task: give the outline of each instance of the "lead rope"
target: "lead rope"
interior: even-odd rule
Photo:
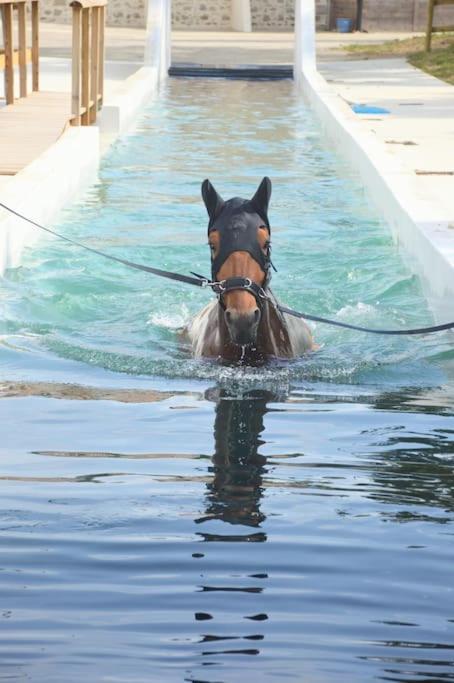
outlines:
[[[15,210],[0,202],[1,207],[25,221],[44,231],[49,233],[71,244],[108,259],[122,264],[128,267],[150,273],[162,277],[185,283],[202,287],[214,284],[205,278],[199,277],[192,277],[155,268],[140,264],[105,253],[65,236],[30,219]]]
[[[158,276],[187,284],[215,289],[224,283],[214,282],[197,274],[193,277],[140,264],[105,253],[63,235],[34,221],[8,206],[0,201],[0,207],[23,220],[46,232],[80,248],[131,268],[153,274]],[[281,312],[298,318],[362,332],[385,335],[410,335],[427,334],[454,329],[454,322],[434,326],[402,330],[374,329],[333,320],[297,311],[274,302],[263,292],[262,298],[267,300]]]

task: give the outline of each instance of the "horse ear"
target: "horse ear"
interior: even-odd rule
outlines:
[[[218,216],[224,205],[224,201],[214,188],[210,181],[207,179],[203,181],[201,189],[202,193],[202,197],[204,202],[211,222]]]
[[[267,216],[269,203],[271,197],[272,187],[271,181],[268,177],[264,177],[259,186],[254,196],[251,201],[258,209],[261,215]]]

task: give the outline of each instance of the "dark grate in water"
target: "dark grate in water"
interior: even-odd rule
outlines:
[[[208,77],[223,78],[266,80],[272,80],[293,79],[293,67],[290,65],[263,65],[257,66],[243,65],[234,67],[216,66],[205,66],[197,64],[187,63],[172,64],[168,72],[169,76],[178,77],[197,77],[204,78]]]

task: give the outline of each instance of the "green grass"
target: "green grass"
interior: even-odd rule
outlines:
[[[371,58],[397,56],[406,57],[411,64],[434,76],[454,85],[454,33],[437,34],[432,37],[432,51],[427,54],[424,50],[425,37],[417,37],[401,40],[392,40],[376,45],[364,45],[354,44],[345,46],[345,50],[353,56],[366,59]]]

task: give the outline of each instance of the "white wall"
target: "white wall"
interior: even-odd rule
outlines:
[[[3,176],[0,186],[0,201],[26,216],[45,225],[51,226],[64,206],[75,200],[79,194],[96,180],[99,162],[99,129],[95,127],[73,127],[66,131],[62,137],[43,154],[16,175],[7,179]],[[15,267],[19,266],[23,249],[41,237],[44,232],[0,208],[0,277],[7,267]]]
[[[250,0],[231,0],[232,6],[231,5],[232,19],[232,28],[237,31],[244,32],[252,32],[251,15],[251,11]]]
[[[171,0],[148,0],[147,31],[145,54],[145,66],[155,68],[159,76],[160,81],[166,78],[168,69],[170,67],[171,59]]]
[[[295,0],[295,28],[294,39],[295,43],[294,56],[294,77],[296,82],[300,82],[303,76],[303,73],[316,68],[315,20],[315,0]]]

